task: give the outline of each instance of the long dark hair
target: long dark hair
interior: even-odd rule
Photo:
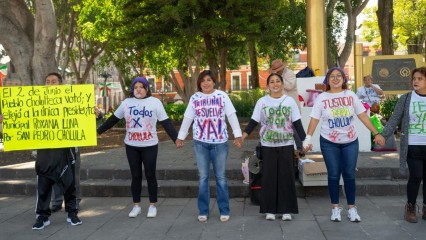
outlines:
[[[282,83],[283,81],[283,79],[281,75],[277,73],[272,73],[268,76],[267,81],[267,85],[269,85],[270,79],[272,76],[278,76]]]
[[[201,83],[203,80],[205,76],[210,76],[210,77],[216,85],[216,80],[214,76],[213,77],[213,72],[210,70],[205,70],[201,72],[198,77],[197,82],[197,90],[200,92],[202,92]]]

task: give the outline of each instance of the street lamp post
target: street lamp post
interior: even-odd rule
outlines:
[[[107,80],[110,76],[111,78],[111,74],[107,73],[109,72],[104,71],[98,75],[104,78],[104,82],[103,91],[104,92],[103,97],[104,112],[106,115],[106,106],[107,84]]]

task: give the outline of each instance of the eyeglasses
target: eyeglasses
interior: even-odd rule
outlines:
[[[332,80],[337,79],[341,79],[344,77],[341,75],[330,75],[329,78],[330,79]]]

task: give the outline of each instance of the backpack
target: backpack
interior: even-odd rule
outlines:
[[[314,77],[315,75],[314,73],[308,66],[298,72],[296,75],[297,78],[299,78]]]

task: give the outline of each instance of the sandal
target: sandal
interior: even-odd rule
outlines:
[[[199,215],[198,217],[198,221],[202,222],[206,222],[208,218],[206,215]]]
[[[228,215],[221,215],[220,217],[220,221],[223,222],[227,222],[229,220],[230,216]]]

